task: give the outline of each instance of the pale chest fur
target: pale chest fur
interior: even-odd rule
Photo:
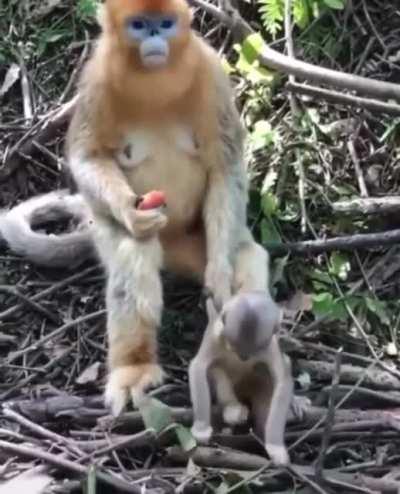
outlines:
[[[136,194],[140,195],[154,189],[163,190],[166,196],[168,221],[167,230],[171,231],[189,226],[200,214],[206,187],[206,169],[200,158],[200,154],[195,137],[190,128],[182,125],[171,125],[167,127],[130,129],[124,136],[115,157],[126,175],[132,188]]]

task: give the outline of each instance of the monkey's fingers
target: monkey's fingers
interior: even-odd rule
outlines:
[[[168,221],[166,215],[156,210],[144,210],[146,211],[134,212],[131,223],[131,228],[130,230],[135,237],[140,238],[148,238],[153,236],[157,234],[161,229],[165,227]]]
[[[130,389],[131,398],[134,405],[137,406],[140,401],[144,397],[145,393],[148,389],[156,387],[162,384],[164,379],[165,375],[162,369],[159,365],[155,364],[147,364],[144,369],[141,377],[136,385]]]
[[[290,462],[289,454],[285,446],[283,445],[271,444],[267,442],[265,445],[265,448],[270,458],[272,463],[276,466],[287,466]]]
[[[112,371],[107,382],[105,392],[105,404],[110,407],[113,415],[118,416],[124,409],[128,402],[130,397],[136,405],[149,388],[157,386],[162,383],[164,375],[160,365],[149,363],[139,365],[123,366]]]

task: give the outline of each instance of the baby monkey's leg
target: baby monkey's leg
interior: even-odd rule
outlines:
[[[249,412],[248,408],[238,400],[231,380],[227,375],[224,369],[216,366],[212,371],[212,378],[214,385],[217,402],[222,405],[224,422],[230,425],[234,425],[246,422],[248,418]]]
[[[107,285],[106,296],[108,341],[109,345],[108,356],[109,373],[105,393],[106,404],[110,405],[114,415],[118,415],[131,397],[132,401],[139,400],[146,388],[160,384],[163,374],[158,362],[157,353],[157,328],[159,324],[162,307],[162,287],[159,273],[162,261],[162,251],[157,237],[144,241],[136,240],[114,225],[101,219],[97,219],[95,244],[107,271]]]

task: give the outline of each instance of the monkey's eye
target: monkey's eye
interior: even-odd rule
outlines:
[[[172,19],[167,18],[167,19],[162,20],[161,24],[161,28],[164,29],[168,29],[172,28],[175,23],[176,22]]]
[[[131,21],[131,25],[133,29],[137,30],[141,30],[145,28],[145,22],[141,19],[135,19]]]

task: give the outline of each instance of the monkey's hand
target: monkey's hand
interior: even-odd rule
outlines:
[[[152,363],[143,364],[119,367],[112,371],[108,378],[105,390],[105,401],[106,405],[111,407],[112,414],[117,417],[124,409],[130,398],[136,406],[144,396],[147,389],[161,384],[164,377],[164,373],[159,365]]]
[[[211,426],[199,421],[195,421],[191,429],[191,432],[194,438],[201,444],[207,444],[210,440],[212,436],[213,432],[213,428]]]
[[[133,203],[130,207],[126,207],[121,213],[122,221],[125,227],[135,238],[142,239],[151,237],[158,233],[167,223],[167,216],[159,209],[140,210],[135,208]]]
[[[215,307],[218,312],[222,309],[223,305],[230,299],[232,292],[233,269],[229,262],[225,258],[217,261],[213,260],[209,261],[206,267],[205,276],[205,288],[211,293]]]
[[[289,454],[285,446],[276,444],[271,444],[267,442],[265,445],[265,448],[269,457],[270,457],[272,463],[276,466],[287,466],[290,462]]]
[[[231,403],[225,406],[223,412],[223,416],[225,423],[231,425],[235,425],[245,423],[248,419],[249,413],[249,409],[244,405],[238,402],[236,403]]]

